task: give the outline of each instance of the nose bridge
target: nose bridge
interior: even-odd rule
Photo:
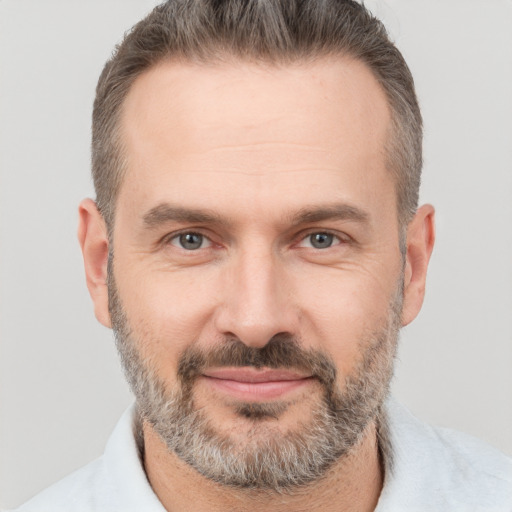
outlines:
[[[247,345],[258,347],[262,347],[275,335],[281,333],[293,334],[294,326],[293,307],[290,301],[286,275],[283,263],[270,247],[266,247],[261,244],[254,243],[239,252],[231,269],[229,282],[224,293],[224,302],[221,309],[218,327],[224,335],[229,334],[238,338]]]

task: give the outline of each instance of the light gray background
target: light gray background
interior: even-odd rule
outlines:
[[[89,172],[89,137],[91,108],[96,79],[112,48],[126,30],[156,3],[150,0],[81,1],[77,0],[4,0],[0,2],[0,227],[1,231],[0,300],[0,506],[13,507],[47,485],[99,455],[116,420],[131,400],[120,370],[110,332],[95,322],[85,285],[80,254],[76,240],[77,204],[82,197],[93,195]],[[425,120],[425,165],[422,199],[437,206],[438,238],[430,270],[426,302],[418,320],[404,332],[393,390],[421,419],[467,431],[512,454],[512,4],[511,0],[376,0],[366,2],[385,22],[413,70]]]

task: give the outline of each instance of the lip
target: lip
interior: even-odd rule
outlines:
[[[313,377],[288,370],[274,369],[264,369],[258,370],[253,368],[244,367],[240,368],[219,368],[209,369],[203,373],[202,377],[210,387],[220,392],[245,401],[267,401],[273,399],[282,398],[286,395],[308,384],[312,381]]]

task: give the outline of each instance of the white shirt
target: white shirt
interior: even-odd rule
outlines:
[[[387,472],[376,512],[512,512],[512,459],[472,437],[446,429],[433,428],[420,422],[404,407],[391,400],[387,404],[394,461],[393,473]],[[103,456],[68,476],[44,491],[15,511],[17,512],[166,512],[150,486],[140,460],[133,429],[133,405],[120,419],[108,442]]]

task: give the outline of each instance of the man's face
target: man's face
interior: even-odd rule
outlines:
[[[319,431],[333,431],[318,444],[340,457],[356,444],[379,409],[390,377],[397,330],[400,320],[403,260],[400,249],[395,190],[391,175],[384,162],[390,118],[387,102],[375,79],[363,64],[345,58],[292,66],[274,67],[236,62],[207,66],[164,62],[137,79],[125,101],[121,125],[127,169],[116,206],[110,298],[113,323],[142,410],[169,447],[202,472],[201,463],[175,445],[176,429],[168,424],[196,416],[179,428],[198,426],[196,441],[254,463],[257,453],[267,450],[271,459],[285,442],[293,442],[297,453],[314,444]],[[343,445],[333,445],[338,437],[347,437]],[[333,461],[321,462],[322,472]]]

